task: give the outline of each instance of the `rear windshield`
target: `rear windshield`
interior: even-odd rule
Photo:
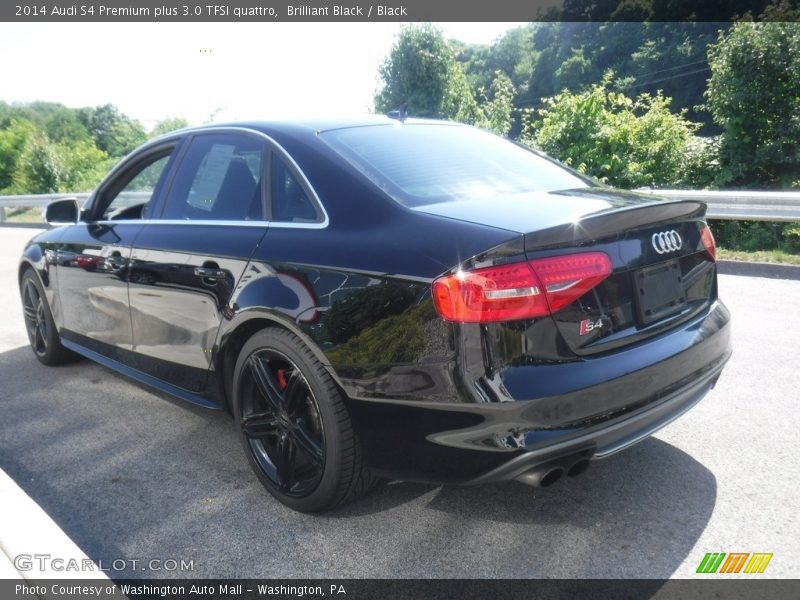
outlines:
[[[553,162],[500,137],[476,128],[443,124],[398,124],[394,125],[357,127],[326,131],[321,135],[335,150],[398,201],[409,207],[452,201],[486,199],[499,196],[505,197],[533,192],[573,189],[588,186],[588,180]]]

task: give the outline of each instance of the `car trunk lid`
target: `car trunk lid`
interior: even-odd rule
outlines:
[[[524,234],[525,255],[531,259],[574,251],[603,251],[612,259],[613,270],[610,276],[576,301],[552,315],[562,337],[572,351],[580,355],[591,354],[632,344],[675,326],[707,307],[716,298],[716,272],[714,260],[706,248],[701,235],[704,226],[705,204],[694,201],[657,201],[641,202],[627,196],[628,201],[546,229]]]
[[[702,239],[701,232],[704,227],[705,204],[697,201],[662,201],[652,196],[603,188],[587,188],[537,193],[479,202],[475,201],[450,202],[421,206],[415,210],[506,229],[520,234],[520,241],[508,244],[504,251],[489,254],[506,255],[511,262],[520,260],[518,247],[530,261],[566,254],[604,252],[611,259],[612,271],[609,276],[570,304],[551,313],[558,331],[571,352],[580,355],[596,353],[635,343],[679,324],[709,305],[716,296],[715,264]]]

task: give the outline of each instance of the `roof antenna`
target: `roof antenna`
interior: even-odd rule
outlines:
[[[399,120],[401,122],[405,122],[408,117],[407,103],[403,103],[398,109],[390,111],[387,115],[390,118]]]

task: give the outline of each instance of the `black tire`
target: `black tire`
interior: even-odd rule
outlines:
[[[328,373],[305,344],[291,332],[271,326],[256,333],[244,345],[238,357],[233,376],[233,412],[248,461],[264,487],[284,505],[301,512],[316,512],[332,509],[352,501],[370,489],[375,482],[363,460],[360,446],[339,389]]]
[[[38,361],[48,366],[57,366],[74,360],[76,355],[62,346],[60,339],[46,296],[39,280],[31,269],[27,269],[23,276],[20,285],[20,289],[25,323],[31,348]]]

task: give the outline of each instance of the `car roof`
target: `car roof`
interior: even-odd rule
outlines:
[[[305,118],[293,120],[253,120],[213,123],[186,128],[167,135],[180,134],[203,131],[207,131],[219,128],[246,128],[260,131],[268,135],[281,134],[292,136],[315,136],[322,132],[340,129],[361,127],[398,125],[402,121],[383,115],[361,115],[356,117],[344,118]],[[432,119],[408,118],[402,122],[407,124],[448,125],[457,126],[461,124],[448,121]]]

